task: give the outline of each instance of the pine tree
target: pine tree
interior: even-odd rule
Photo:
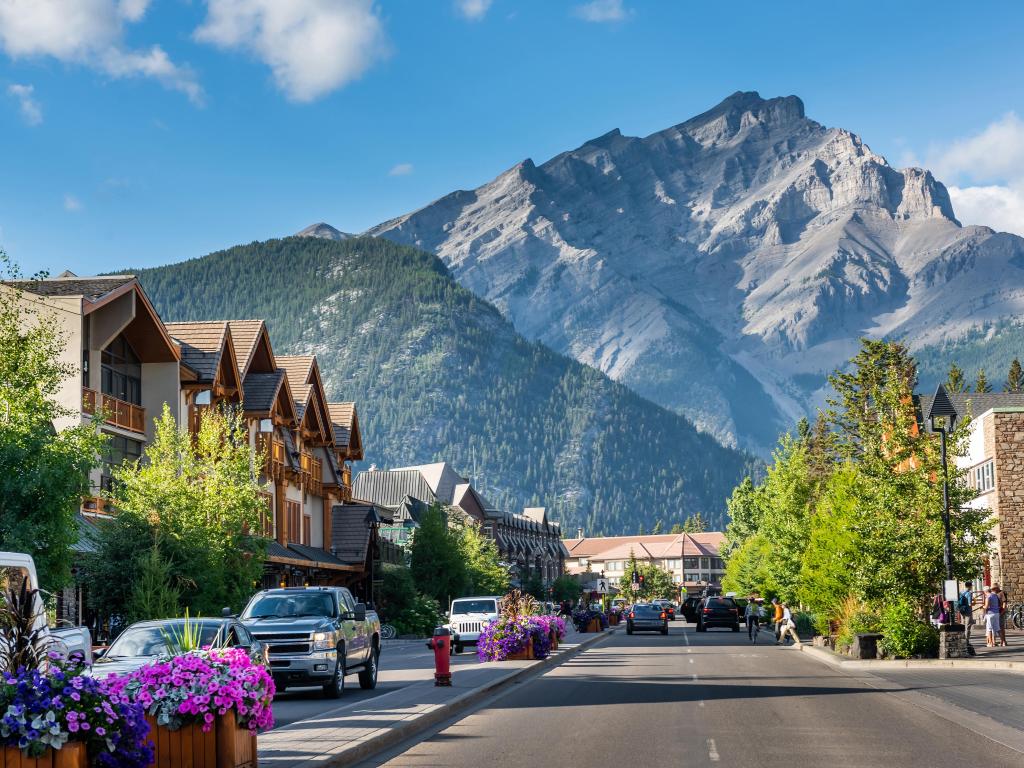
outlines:
[[[952,393],[964,393],[968,389],[965,377],[962,369],[954,362],[950,366],[945,385],[947,392]]]
[[[652,535],[658,535],[663,533],[663,521],[660,519],[658,519],[655,524],[652,530]]]
[[[698,533],[705,532],[708,526],[699,511],[696,514],[687,518],[683,525],[683,531],[689,533]]]
[[[673,524],[670,530],[670,534],[679,534],[684,532],[684,528],[683,524],[677,522]]]
[[[992,391],[992,386],[988,383],[984,368],[980,368],[978,372],[976,380],[975,389],[976,393],[988,393]]]
[[[1012,362],[1009,370],[1007,380],[1004,386],[1004,392],[1011,393],[1019,393],[1024,391],[1024,375],[1019,359],[1015,357]]]

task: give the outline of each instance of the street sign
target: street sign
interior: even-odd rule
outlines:
[[[947,601],[956,601],[958,598],[958,584],[957,580],[944,580],[944,599]]]
[[[634,586],[639,585],[640,579],[638,571],[634,570],[631,577],[631,581]]]
[[[631,587],[631,591],[635,593],[639,591],[639,584],[635,582],[630,585]]]

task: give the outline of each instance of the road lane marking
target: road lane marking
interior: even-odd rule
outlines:
[[[695,661],[691,658],[687,660],[689,661],[689,663],[693,664],[694,662]]]
[[[685,628],[683,634],[684,640],[686,645],[689,646],[689,641],[687,631],[686,633]]]
[[[720,758],[714,739],[708,739],[707,744],[709,760],[713,762],[718,762]]]
[[[705,707],[705,703],[704,700],[699,700],[698,705],[698,706],[702,708]]]

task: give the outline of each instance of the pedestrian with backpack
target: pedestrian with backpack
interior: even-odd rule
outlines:
[[[801,648],[802,644],[796,630],[796,624],[788,604],[782,603],[783,616],[779,639],[776,644],[786,645],[787,636],[792,637],[793,641],[794,647]]]
[[[974,594],[971,581],[966,581],[965,588],[958,597],[957,609],[961,622],[964,626],[967,643],[970,644],[971,634],[972,628],[974,624],[973,612]]]

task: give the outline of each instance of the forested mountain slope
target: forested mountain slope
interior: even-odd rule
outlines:
[[[494,307],[457,284],[437,257],[381,238],[327,239],[296,237],[240,246],[186,262],[137,272],[161,315],[168,321],[228,318],[266,318],[276,353],[317,354],[329,397],[357,401],[368,461],[386,467],[446,459],[474,478],[492,503],[510,510],[533,504],[548,506],[569,532],[582,525],[589,535],[633,532],[663,519],[667,524],[699,511],[716,527],[723,526],[724,500],[749,467],[749,458],[700,433],[683,417],[650,403],[601,373],[520,336]]]

